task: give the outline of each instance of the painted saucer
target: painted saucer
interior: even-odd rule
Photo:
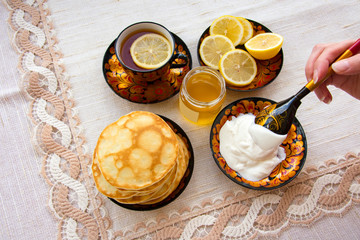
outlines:
[[[159,115],[170,127],[185,143],[188,149],[190,156],[188,166],[186,171],[177,188],[166,198],[160,202],[153,204],[126,204],[120,203],[110,197],[109,199],[113,202],[118,205],[127,209],[141,211],[154,210],[165,206],[173,201],[184,191],[188,184],[191,178],[194,166],[194,154],[192,146],[190,140],[182,128],[176,123],[170,119],[163,116]]]
[[[217,165],[224,174],[231,180],[240,185],[251,189],[260,190],[269,190],[278,188],[290,182],[298,175],[305,163],[307,152],[307,142],[304,130],[299,121],[295,118],[287,137],[281,145],[285,149],[286,155],[286,159],[285,159],[275,167],[269,176],[259,181],[249,181],[228,166],[220,151],[220,145],[219,134],[223,125],[234,116],[236,117],[240,114],[252,113],[256,116],[263,108],[276,102],[263,98],[251,97],[234,101],[225,107],[217,116],[212,125],[210,136],[210,144],[213,157]]]
[[[240,87],[227,84],[227,88],[232,90],[239,91],[252,91],[263,87],[269,84],[274,81],[281,71],[284,59],[282,48],[279,53],[274,57],[268,60],[261,60],[255,59],[257,66],[257,74],[254,80],[248,85]],[[254,32],[254,36],[258,34],[272,31],[260,23],[249,19],[247,19],[253,26]],[[197,49],[197,53],[199,64],[203,66],[205,65],[201,59],[199,52],[200,46],[205,37],[209,36],[209,31],[210,27],[208,27],[203,33],[200,38],[198,42]],[[239,45],[235,48],[246,50],[244,45]]]
[[[187,72],[191,70],[192,66],[192,61],[190,51],[186,45],[176,34],[172,33],[175,40],[175,53],[181,53],[187,56],[189,60],[188,63],[185,67],[177,68],[172,68],[167,75],[167,81],[156,80],[151,82],[144,81],[140,82],[135,81],[127,74],[119,63],[115,53],[115,47],[114,49],[115,39],[110,45],[106,51],[103,60],[102,68],[105,79],[110,88],[119,96],[132,102],[139,103],[155,103],[163,101],[173,96],[179,92],[183,79]],[[182,59],[176,59],[178,65]]]

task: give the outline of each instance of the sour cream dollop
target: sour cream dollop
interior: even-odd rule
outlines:
[[[220,151],[225,160],[230,168],[237,172],[244,178],[250,181],[258,181],[269,176],[272,171],[280,162],[286,158],[285,150],[279,146],[285,139],[287,135],[279,135],[274,133],[266,128],[255,123],[255,116],[251,114],[242,114],[237,117],[234,117],[225,123],[221,129],[219,134],[220,140]]]

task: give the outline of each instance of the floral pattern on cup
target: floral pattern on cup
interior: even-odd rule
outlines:
[[[171,32],[165,27],[158,23],[147,21],[133,23],[124,29],[123,29],[115,41],[115,53],[118,59],[120,64],[125,72],[135,81],[139,82],[143,82],[147,81],[150,82],[155,81],[159,79],[166,80],[166,73],[168,73],[171,68],[183,67],[186,66],[189,60],[187,56],[182,54],[175,51],[175,46],[176,40]],[[140,35],[148,32],[159,34],[165,38],[169,43],[171,47],[172,55],[167,57],[164,63],[160,67],[152,69],[147,69],[139,68],[132,66],[132,56],[127,54],[127,51],[130,51],[131,45],[133,42]],[[182,64],[173,64],[173,61],[177,58],[182,58],[186,62]],[[137,64],[133,63],[135,66]]]
[[[192,68],[192,62],[190,53],[184,42],[177,36],[173,34],[175,41],[175,48],[174,52],[177,54],[182,54],[188,56],[188,61],[186,66],[178,68],[169,68],[162,74],[158,73],[155,81],[142,81],[134,78],[126,72],[118,60],[115,53],[114,41],[109,47],[104,55],[103,66],[103,71],[106,82],[115,93],[121,97],[135,103],[154,103],[163,101],[173,96],[179,92],[182,81],[187,72]],[[182,64],[187,63],[182,59],[178,58],[173,61],[172,64]]]
[[[280,146],[284,148],[286,155],[286,159],[276,166],[268,177],[256,182],[250,181],[242,177],[235,171],[229,167],[220,152],[220,146],[219,135],[221,127],[234,116],[236,117],[240,114],[252,113],[256,116],[263,108],[274,103],[273,101],[262,98],[248,98],[235,101],[227,106],[219,113],[212,126],[210,136],[210,141],[211,149],[215,162],[224,174],[233,181],[245,187],[258,190],[264,190],[277,188],[286,184],[296,177],[305,163],[307,148],[307,143],[305,133],[297,119],[296,118],[286,138]]]

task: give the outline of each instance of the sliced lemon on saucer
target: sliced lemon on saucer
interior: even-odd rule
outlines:
[[[211,67],[217,70],[219,69],[219,62],[222,56],[229,51],[230,51],[236,48],[235,47],[233,43],[230,39],[223,35],[210,35],[203,40],[200,46],[199,53],[202,60],[206,65]]]
[[[142,68],[147,69],[154,69],[158,68],[162,66],[169,61],[172,55],[172,49],[169,41],[164,37],[159,34],[153,33],[149,33],[141,36],[134,41],[130,48],[130,53],[133,60],[136,65]]]
[[[273,33],[263,33],[255,36],[246,42],[245,45],[246,50],[255,58],[260,60],[264,60],[269,59],[274,57],[278,54],[281,49],[283,42],[283,38],[281,35]]]
[[[240,42],[242,45],[246,43],[249,39],[253,37],[254,32],[252,24],[246,18],[240,17],[238,17],[236,18],[240,21],[244,28],[244,33],[241,41]]]
[[[219,63],[219,69],[227,84],[235,86],[244,86],[250,84],[254,79],[257,73],[257,67],[255,59],[251,55],[245,51],[240,49],[235,49],[224,54]]]
[[[237,46],[241,41],[243,37],[244,32],[244,28],[240,21],[235,17],[227,15],[225,15],[214,20],[211,25],[209,31],[210,35],[214,35],[218,34],[223,35],[227,37],[233,42],[234,46]]]

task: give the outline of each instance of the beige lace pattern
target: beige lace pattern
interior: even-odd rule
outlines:
[[[103,219],[100,211],[101,199],[95,196],[92,189],[93,184],[87,170],[89,165],[90,157],[84,154],[83,145],[85,141],[81,135],[79,120],[72,111],[73,101],[70,94],[70,87],[64,76],[64,69],[60,62],[61,54],[56,48],[57,42],[49,16],[49,12],[43,1],[30,1],[24,2],[15,0],[6,2],[10,10],[9,25],[14,30],[13,39],[14,47],[20,54],[18,68],[21,74],[24,89],[30,98],[29,115],[33,123],[33,131],[35,146],[43,153],[43,167],[42,171],[44,179],[49,185],[49,207],[58,221],[58,238],[65,239],[80,238],[97,239],[99,234],[107,236],[105,231],[107,222]]]
[[[51,21],[50,13],[46,6],[46,1],[34,0],[25,1],[15,0],[6,0],[10,10],[9,25],[13,31],[13,41],[15,49],[19,52],[19,68],[23,82],[23,86],[31,100],[29,106],[29,115],[32,120],[35,146],[43,153],[43,176],[49,187],[49,207],[58,223],[58,239],[169,239],[217,239],[224,238],[228,239],[253,238],[264,235],[278,235],[285,229],[295,224],[307,224],[326,214],[342,214],[351,207],[353,203],[360,201],[360,155],[356,153],[348,153],[343,159],[327,161],[322,167],[308,167],[292,182],[280,189],[266,192],[261,192],[241,189],[238,193],[224,193],[220,199],[204,199],[199,205],[178,210],[178,214],[156,216],[156,223],[139,222],[132,230],[112,229],[112,223],[103,204],[103,197],[97,193],[89,171],[91,158],[85,151],[86,142],[81,133],[81,122],[73,110],[74,102],[71,95],[71,87],[65,76],[65,70],[61,63],[62,54],[57,49],[57,41]]]

